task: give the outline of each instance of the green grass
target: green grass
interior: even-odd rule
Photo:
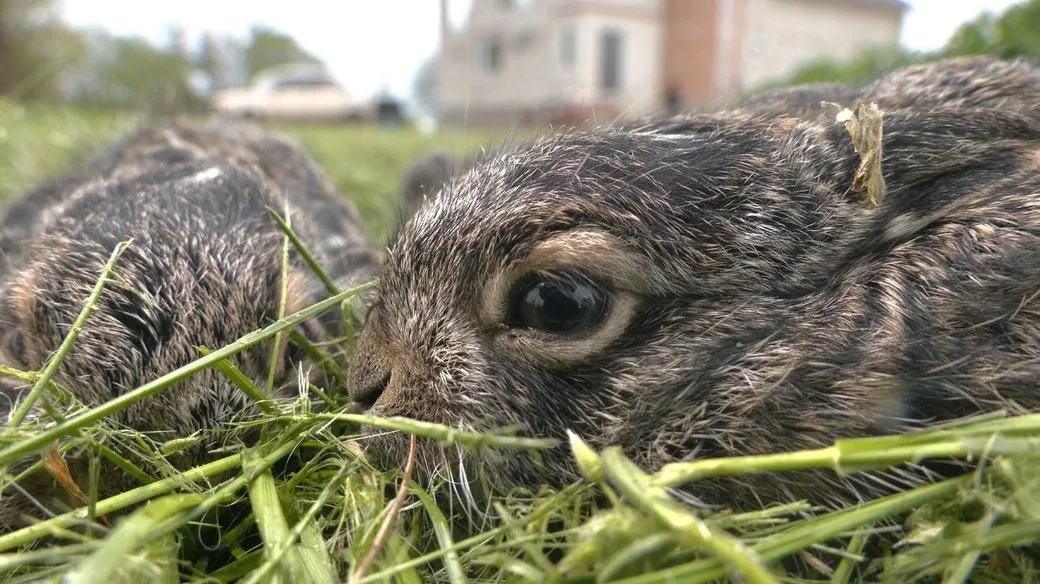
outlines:
[[[494,133],[450,133],[428,136],[414,130],[385,131],[372,126],[316,125],[274,125],[275,130],[283,131],[299,139],[319,161],[337,188],[355,203],[371,235],[380,241],[394,225],[397,217],[396,199],[403,171],[419,157],[433,149],[443,149],[459,154],[465,154],[485,146],[497,144],[504,136]],[[58,105],[42,104],[24,105],[0,99],[0,200],[38,181],[57,174],[113,137],[144,121],[141,116],[105,111],[85,111]]]
[[[52,419],[27,416],[28,403],[0,435],[0,469],[12,474],[11,462],[58,445],[61,453],[112,463],[139,480],[140,486],[98,501],[96,471],[82,488],[88,503],[23,529],[0,534],[0,577],[7,582],[346,582],[364,565],[363,582],[707,582],[735,576],[747,582],[1030,582],[1040,576],[1034,565],[1040,533],[1040,416],[991,417],[905,436],[849,440],[815,451],[672,464],[651,475],[636,467],[615,448],[595,452],[574,436],[570,448],[588,480],[557,492],[517,493],[495,500],[488,510],[493,520],[472,534],[452,528],[466,519],[436,505],[447,486],[400,480],[407,469],[376,470],[351,440],[360,426],[372,426],[464,448],[543,448],[548,442],[505,435],[472,434],[406,419],[380,419],[355,413],[344,399],[311,386],[292,404],[266,401],[266,388],[243,376],[227,358],[293,329],[299,322],[358,293],[348,289],[226,346],[203,349],[196,361],[92,409],[71,401],[51,384],[50,375],[60,364],[62,350],[37,373],[0,369],[32,386],[32,398]],[[849,474],[929,457],[990,460],[977,472],[839,511],[824,512],[796,502],[748,513],[699,513],[678,503],[667,489],[712,477],[816,468]],[[261,406],[262,419],[233,424],[263,428],[258,443],[249,448],[233,447],[208,464],[182,471],[173,470],[163,457],[191,445],[193,438],[160,445],[109,423],[108,417],[210,366],[217,368]],[[313,126],[280,128],[301,138],[341,190],[356,202],[375,238],[392,227],[401,172],[413,159],[435,147],[462,153],[496,140],[490,135],[421,135],[405,131]],[[0,198],[54,174],[136,122],[133,116],[41,106],[26,107],[0,101]],[[781,562],[796,558],[806,567],[798,576],[784,573]],[[594,494],[609,502],[597,511],[590,506]],[[318,413],[317,402],[333,407]],[[80,318],[89,318],[90,300]]]

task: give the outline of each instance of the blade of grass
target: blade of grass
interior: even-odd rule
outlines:
[[[251,510],[248,515],[242,519],[233,527],[223,532],[222,536],[222,540],[235,544],[241,542],[246,533],[255,525],[255,516]]]
[[[442,560],[445,555],[481,545],[501,535],[507,530],[507,526],[501,526],[458,542],[447,548],[442,548],[407,561],[385,568],[380,572],[369,574],[356,584],[365,584],[384,580],[405,571],[429,564],[435,561]],[[537,536],[532,535],[527,538],[533,541]]]
[[[243,474],[228,481],[205,498],[198,506],[181,516],[167,521],[146,536],[152,541],[171,534],[188,523],[197,519],[218,506],[232,499],[254,479],[257,473],[264,472],[299,446],[304,437],[298,435],[303,432],[301,426],[287,428],[284,435],[290,438],[276,446],[272,446],[270,450],[259,457],[250,471],[243,471]]]
[[[149,532],[156,525],[170,517],[199,504],[204,497],[199,494],[181,494],[168,496],[151,502],[122,521],[118,527],[109,534],[97,551],[64,576],[62,582],[66,584],[103,584],[113,580],[114,575],[124,568],[125,558],[134,554],[144,546],[145,541],[140,534]]]
[[[208,578],[217,582],[225,583],[234,582],[239,582],[242,578],[251,573],[263,562],[263,554],[258,550],[248,553],[235,561],[216,570],[208,574]]]
[[[846,548],[847,555],[840,561],[830,580],[831,584],[847,584],[855,567],[856,557],[859,556],[870,535],[869,525],[857,531],[850,540]]]
[[[39,398],[40,394],[49,384],[63,361],[70,351],[86,321],[94,310],[106,284],[118,260],[133,240],[128,240],[117,245],[104,266],[102,271],[84,305],[58,349],[48,360],[25,399],[12,413],[9,420],[9,427],[14,428],[18,427]]]
[[[98,517],[112,513],[174,490],[186,483],[210,478],[239,467],[241,462],[241,454],[235,454],[216,461],[190,469],[176,476],[156,481],[143,486],[97,502],[95,512]],[[66,528],[86,518],[88,511],[86,507],[81,507],[66,513],[7,534],[0,535],[0,551],[4,551],[29,543],[46,536],[60,528]]]
[[[283,319],[287,301],[289,269],[289,237],[287,233],[283,241],[280,284],[279,289],[279,299],[278,320]],[[267,380],[267,396],[274,396],[274,388],[277,371],[282,361],[281,356],[283,331],[277,331],[274,336]],[[290,217],[287,201],[286,203],[286,218]]]
[[[332,570],[332,561],[316,528],[313,519],[336,490],[343,485],[348,475],[356,470],[351,464],[344,464],[332,479],[328,482],[314,502],[297,522],[280,548],[271,553],[264,563],[241,584],[255,584],[264,577],[278,559],[292,547],[298,538],[301,543],[298,548],[308,582],[322,583],[339,582]]]
[[[326,421],[340,421],[389,430],[394,430],[421,437],[432,438],[450,444],[459,444],[472,447],[542,449],[555,447],[560,441],[553,439],[527,438],[457,430],[451,427],[402,417],[382,417],[360,414],[340,413],[332,414],[318,413],[307,418]]]
[[[412,491],[418,497],[426,512],[433,527],[439,548],[445,551],[443,558],[449,581],[455,584],[468,582],[465,572],[460,562],[458,555],[453,548],[454,544],[449,523],[430,495],[417,485],[412,485]]]
[[[929,502],[947,497],[970,483],[971,476],[963,476],[872,501],[857,507],[838,511],[811,519],[750,546],[765,562],[777,561],[811,545],[829,540],[841,534],[907,511]],[[712,558],[692,562],[618,581],[614,584],[646,584],[669,581],[697,584],[716,580],[725,577],[726,569],[717,559]]]
[[[96,504],[99,496],[100,480],[100,456],[98,452],[97,444],[95,441],[90,447],[88,459],[89,477],[88,512],[87,517],[88,521],[94,522],[98,520],[96,516]]]
[[[547,557],[544,534],[542,538],[533,542],[515,545],[516,559],[525,566],[537,571],[543,575],[540,579],[557,576],[557,569],[553,562]],[[515,517],[503,502],[495,501],[493,505],[500,521],[505,524],[513,542],[521,540],[526,533],[526,526],[522,520]]]
[[[276,415],[280,413],[279,409],[271,400],[269,396],[264,394],[244,373],[228,359],[225,359],[215,363],[215,367],[248,397],[251,399],[267,414]],[[203,356],[210,355],[213,351],[209,348],[200,346],[198,349]]]
[[[301,310],[294,314],[257,331],[247,334],[228,346],[224,347],[92,409],[56,425],[36,435],[0,450],[0,467],[5,467],[21,457],[39,452],[48,444],[113,414],[124,410],[132,405],[165,389],[207,368],[214,366],[217,362],[239,353],[267,339],[276,333],[293,327],[330,309],[343,300],[375,284],[369,283],[351,289]]]
[[[985,431],[967,428],[930,434],[930,442],[923,442],[899,436],[879,438],[860,438],[837,441],[833,447],[774,454],[709,459],[664,465],[654,478],[653,483],[659,486],[674,486],[703,478],[819,468],[830,468],[841,474],[914,462],[929,458],[977,458],[984,454],[991,456],[1000,455],[1040,456],[1040,415],[1027,415],[1002,421],[1006,426],[985,425]],[[1012,432],[1031,432],[1032,436],[1012,437]]]
[[[61,564],[59,557],[85,555],[98,547],[92,543],[77,543],[63,546],[59,548],[48,548],[11,554],[0,555],[0,572],[4,572],[18,568],[28,564],[38,563],[49,564]]]
[[[316,584],[337,584],[339,580],[335,571],[333,561],[327,550],[318,526],[313,520],[313,515],[297,524],[299,528],[299,541],[298,548],[307,581]]]
[[[98,443],[99,453],[106,459],[137,480],[142,484],[148,484],[157,480],[148,474],[138,466],[127,460],[109,447],[102,443]]]
[[[288,222],[283,219],[279,214],[268,206],[268,213],[278,224],[290,241],[300,255],[325,286],[328,292],[334,295],[339,294],[339,289],[333,280],[329,277],[327,273],[315,259],[303,242],[299,238],[292,229]]]
[[[290,333],[291,340],[302,350],[305,356],[319,367],[327,374],[332,376],[337,383],[342,384],[346,383],[346,375],[337,365],[333,359],[323,353],[308,339],[297,329],[293,329]]]
[[[666,552],[668,548],[675,545],[675,540],[673,534],[666,532],[659,532],[633,541],[632,543],[616,553],[605,562],[596,573],[597,582],[607,582],[617,578],[616,576],[624,573],[634,564],[646,558],[655,556],[659,557]]]
[[[718,530],[714,530],[671,498],[663,488],[652,486],[650,476],[626,458],[616,446],[603,451],[602,456],[603,467],[611,481],[635,505],[658,520],[660,524],[670,530],[679,542],[689,547],[704,549],[725,565],[728,569],[739,573],[745,581],[757,584],[776,584],[777,580],[766,568],[762,558],[738,539]]]
[[[351,575],[350,582],[355,583],[362,579],[369,570],[386,541],[395,522],[409,490],[409,485],[416,457],[416,437],[411,435],[409,445],[409,449],[402,480],[397,493],[386,516],[369,549],[359,565]]]
[[[263,463],[262,459],[252,450],[247,450],[243,455],[243,471],[247,473],[255,473],[255,477],[247,485],[250,503],[263,543],[265,555],[278,570],[277,581],[295,582],[303,572],[298,554],[291,544],[293,540],[284,515],[275,480],[269,468],[257,473],[255,468]],[[287,549],[282,554],[276,555],[283,546]]]

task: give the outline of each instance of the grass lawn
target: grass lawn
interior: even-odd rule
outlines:
[[[276,125],[275,128],[301,140],[325,169],[339,190],[355,202],[371,234],[379,242],[396,220],[396,198],[403,171],[419,157],[433,149],[445,149],[461,155],[499,142],[503,136],[493,133],[449,133],[427,136],[412,130],[386,131],[370,126],[327,125]],[[88,112],[55,105],[19,105],[0,99],[0,200],[10,196],[34,182],[53,176],[121,132],[129,131],[144,118],[130,114],[96,111]]]
[[[377,420],[346,413],[314,413],[310,393],[291,404],[268,408],[262,441],[251,449],[231,449],[215,462],[180,473],[163,464],[162,456],[184,444],[155,444],[107,424],[102,414],[160,390],[202,367],[222,367],[231,348],[218,348],[195,363],[130,392],[123,402],[91,410],[72,403],[59,424],[24,424],[0,433],[0,468],[62,440],[60,450],[103,458],[140,473],[141,487],[105,500],[87,495],[88,504],[24,529],[0,534],[0,577],[5,582],[345,582],[364,565],[362,582],[708,582],[730,577],[747,582],[1028,582],[1040,576],[1035,564],[1040,540],[1040,416],[990,417],[969,424],[908,436],[845,441],[822,451],[674,464],[651,476],[635,468],[616,449],[594,452],[578,442],[571,447],[590,481],[559,492],[509,495],[480,510],[436,506],[438,496],[456,500],[449,485],[405,483],[404,497],[394,503],[403,470],[380,471],[370,466],[349,439],[360,423],[400,431],[462,447],[539,448],[543,443],[502,436],[457,434],[445,428],[396,420]],[[985,470],[839,511],[813,510],[802,504],[770,507],[754,513],[700,513],[679,504],[667,488],[713,476],[817,468],[846,472],[941,456],[975,458],[984,453],[997,457]],[[344,194],[354,199],[373,237],[382,238],[394,220],[402,169],[433,147],[464,153],[499,140],[494,135],[424,135],[345,126],[280,127],[301,139]],[[52,175],[137,122],[132,116],[45,106],[27,107],[0,101],[0,199]],[[262,340],[295,326],[292,316],[248,337],[249,342]],[[594,494],[605,494],[610,505],[593,512],[588,503]],[[0,368],[0,373],[36,382],[36,374]],[[796,577],[784,571],[797,564],[803,571]]]

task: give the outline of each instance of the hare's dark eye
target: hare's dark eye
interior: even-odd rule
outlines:
[[[610,296],[599,285],[579,275],[570,274],[557,277],[529,276],[523,278],[515,285],[511,300],[509,326],[534,329],[557,334],[576,333],[598,324],[607,311]]]

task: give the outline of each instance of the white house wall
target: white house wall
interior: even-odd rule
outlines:
[[[746,33],[743,44],[742,90],[752,90],[764,83],[785,77],[809,60],[822,55],[839,60],[849,59],[865,49],[877,45],[895,46],[898,42],[901,25],[901,15],[898,10],[860,2],[840,2],[813,0],[746,0]]]
[[[464,30],[445,36],[438,65],[438,105],[442,115],[455,121],[476,121],[484,116],[490,118],[557,105],[591,105],[604,103],[605,97],[599,89],[600,60],[600,31],[606,27],[618,27],[624,36],[622,52],[622,92],[607,101],[627,106],[626,113],[644,114],[659,106],[661,98],[662,44],[661,29],[655,18],[647,18],[648,11],[656,15],[659,0],[529,0],[529,5],[521,9],[506,9],[496,0],[476,0]],[[478,64],[480,42],[495,32],[505,38],[502,70],[495,74],[484,71]],[[576,33],[576,63],[571,70],[561,67],[559,60],[559,36],[561,27],[572,24]],[[515,41],[524,34],[529,35],[528,44],[520,51]]]
[[[510,10],[501,9],[496,1],[477,0],[465,31],[446,40],[443,46],[445,53],[439,64],[438,100],[440,109],[447,111],[465,109],[478,110],[500,110],[532,107],[547,101],[556,90],[557,81],[554,69],[546,68],[546,63],[555,63],[555,48],[554,28],[545,8],[545,0],[533,0],[529,8]],[[486,37],[498,34],[503,41],[502,68],[496,73],[489,72],[478,66],[480,46]]]
[[[606,14],[589,14],[574,18],[578,29],[578,69],[572,95],[583,104],[610,102],[629,105],[626,114],[637,115],[648,113],[659,107],[661,102],[662,44],[661,27],[651,20]],[[600,35],[603,30],[612,27],[622,32],[622,53],[621,92],[612,97],[603,93],[600,88]]]

